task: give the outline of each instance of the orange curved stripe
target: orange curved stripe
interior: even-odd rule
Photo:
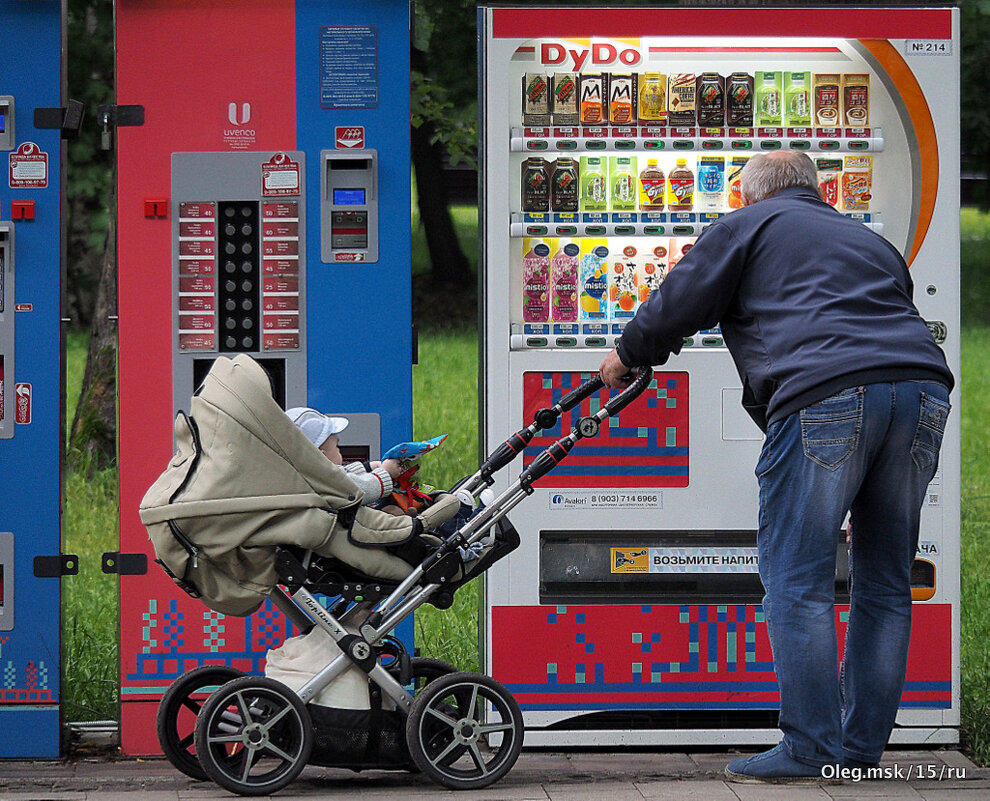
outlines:
[[[918,217],[913,241],[906,262],[910,265],[920,249],[931,223],[938,189],[939,169],[938,144],[931,112],[918,81],[897,49],[887,40],[865,40],[859,40],[884,69],[896,87],[911,120],[918,146],[918,154],[920,158],[920,177]]]

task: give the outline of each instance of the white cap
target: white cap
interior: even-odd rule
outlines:
[[[326,415],[314,409],[306,407],[295,407],[285,411],[289,418],[315,446],[320,447],[331,435],[341,433],[347,426],[349,421],[345,418]]]

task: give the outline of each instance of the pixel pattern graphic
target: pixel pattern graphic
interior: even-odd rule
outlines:
[[[536,482],[535,486],[549,488],[654,487],[687,487],[689,482],[689,380],[687,372],[658,372],[643,394],[609,421],[594,439],[580,440],[566,460],[549,474]],[[523,420],[528,423],[539,409],[551,407],[594,374],[586,373],[530,372],[523,376]],[[541,451],[571,430],[581,417],[593,414],[621,391],[603,389],[560,418],[554,428],[546,430],[532,440],[523,453],[524,465],[530,464]]]
[[[779,709],[779,695],[764,614],[761,605],[704,605],[568,606],[493,607],[492,616],[492,675],[508,687],[524,710],[588,710]],[[914,606],[915,627],[901,708],[950,708],[952,695],[951,654],[951,606],[926,604]],[[530,630],[535,648],[519,650],[516,639],[500,632]],[[840,649],[845,635],[848,606],[836,606],[836,628]]]

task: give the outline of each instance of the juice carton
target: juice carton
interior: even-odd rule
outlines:
[[[610,239],[609,268],[609,294],[611,318],[617,320],[632,319],[639,304],[637,284],[637,265],[640,250],[643,246],[643,240],[629,239]]]
[[[782,72],[757,72],[756,77],[756,98],[755,125],[765,127],[776,127],[782,125],[783,118],[782,97]]]
[[[635,156],[609,157],[608,165],[609,169],[610,205],[613,212],[635,211],[637,206],[637,160]]]
[[[646,245],[641,248],[636,268],[636,280],[639,303],[646,302],[652,293],[659,288],[668,271],[669,247],[669,239],[665,237],[646,239]]]
[[[864,212],[869,210],[872,190],[872,182],[873,160],[872,156],[846,156],[842,177],[842,208],[846,211]]]
[[[607,75],[603,73],[580,74],[579,89],[579,107],[580,123],[587,125],[600,125],[607,124],[607,100],[608,88]]]
[[[725,182],[725,210],[730,211],[743,207],[740,185],[740,174],[750,156],[732,156],[728,164]]]
[[[816,158],[815,162],[817,171],[819,186],[823,201],[838,209],[840,205],[843,162],[841,157]]]
[[[722,211],[724,206],[725,184],[725,156],[701,155],[698,160],[697,184],[695,198],[696,211],[703,213],[717,213]]]
[[[609,193],[606,175],[606,163],[600,156],[581,156],[580,161],[580,211],[603,212],[607,210]]]
[[[523,255],[522,259],[523,273],[522,277],[523,305],[523,321],[529,323],[548,323],[550,308],[550,243],[548,239],[540,238],[524,238],[522,248]]]
[[[679,262],[692,248],[697,237],[671,237],[669,241],[668,272],[674,269]]]
[[[580,319],[585,320],[606,320],[608,316],[608,259],[609,253],[608,240],[604,238],[582,238],[580,242],[579,289]]]
[[[563,323],[576,322],[579,316],[578,295],[578,286],[580,255],[580,247],[575,240],[561,238],[551,240],[551,250],[553,254],[551,262],[551,317],[554,322]]]

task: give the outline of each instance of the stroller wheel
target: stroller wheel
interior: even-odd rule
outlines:
[[[197,715],[208,697],[217,687],[243,675],[242,671],[222,665],[205,665],[187,672],[174,681],[167,689],[158,708],[156,726],[159,743],[165,755],[174,767],[191,778],[202,781],[208,778],[197,758],[194,743],[194,728]]]
[[[513,696],[503,685],[483,674],[458,672],[431,680],[415,698],[406,724],[406,739],[410,754],[417,767],[433,781],[448,788],[461,790],[482,788],[500,779],[512,768],[522,748],[524,728],[521,712]]]
[[[412,657],[411,662],[412,684],[412,693],[417,696],[425,686],[436,679],[456,672],[456,668],[448,663],[438,659],[426,657]]]
[[[269,795],[285,787],[297,777],[309,760],[313,744],[312,722],[305,706],[295,693],[279,682],[267,678],[243,677],[229,682],[212,694],[198,716],[195,731],[195,744],[200,763],[208,776],[223,788],[240,795]]]

